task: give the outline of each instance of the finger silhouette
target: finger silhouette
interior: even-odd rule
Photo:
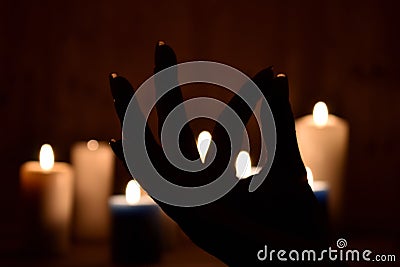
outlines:
[[[134,90],[130,83],[123,77],[119,76],[114,72],[109,74],[109,81],[111,92],[113,97],[114,105],[118,118],[122,127],[124,119],[125,114],[128,106],[134,94]],[[122,144],[122,140],[116,140],[112,139],[109,143],[116,156],[125,163],[125,160],[123,152]]]
[[[157,75],[155,76],[156,96],[162,96],[156,104],[158,119],[158,132],[160,137],[166,119],[173,109],[184,102],[182,95],[181,87],[178,86],[168,91],[163,95],[162,92],[169,88],[163,88],[172,83],[177,84],[177,62],[176,55],[172,48],[162,41],[159,41],[156,46],[155,51],[155,65],[154,72],[155,74],[169,67],[170,69],[169,75],[162,75],[164,76]],[[179,137],[179,147],[183,155],[190,160],[197,160],[199,156],[197,149],[194,135],[188,123],[186,123],[181,130]],[[175,112],[176,117],[175,121],[186,121],[186,115],[183,108],[181,112]],[[170,143],[176,140],[169,140]],[[175,138],[174,136],[170,138]]]
[[[271,170],[272,174],[276,169],[280,174],[281,182],[290,182],[286,179],[291,179],[296,180],[296,182],[304,182],[306,174],[304,165],[301,158],[297,143],[294,118],[289,100],[289,86],[287,76],[281,74],[274,78],[270,86],[259,86],[267,100],[270,110],[273,115],[275,123],[277,138],[274,162],[273,162]],[[262,105],[261,112],[265,113],[269,111],[265,105]],[[269,125],[263,125],[263,127],[272,127]],[[263,133],[268,133],[268,131],[264,129]],[[263,138],[267,139],[269,137],[264,135]],[[280,166],[283,162],[286,166]],[[282,175],[284,171],[287,175]],[[281,177],[287,177],[284,179]]]
[[[114,72],[109,75],[109,82],[114,102],[114,106],[116,110],[121,126],[122,126],[126,110],[134,94],[134,89],[127,79],[123,77],[118,75],[118,74]]]

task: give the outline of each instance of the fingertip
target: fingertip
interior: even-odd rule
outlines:
[[[274,77],[274,65],[269,66],[267,69],[266,67],[265,73],[264,75],[271,79]]]
[[[116,72],[112,72],[109,74],[109,78],[111,79],[115,79],[114,78],[118,77],[118,73]]]
[[[109,142],[109,144],[113,151],[116,152],[114,150],[116,147],[116,142],[118,142],[114,139],[111,139]]]
[[[275,86],[278,94],[283,96],[286,100],[289,98],[289,89],[288,78],[286,74],[284,73],[279,73],[275,79],[274,78],[275,84]]]
[[[113,138],[109,141],[109,145],[111,145],[115,143],[117,141]]]
[[[154,71],[157,72],[169,67],[177,64],[177,60],[176,55],[173,49],[168,45],[167,45],[165,41],[158,41],[155,50],[155,67]]]
[[[274,73],[274,66],[272,65],[267,68],[267,69],[270,73],[270,75],[271,73],[273,77]]]
[[[125,114],[127,108],[134,94],[134,89],[127,79],[122,76],[119,76],[115,73],[111,73],[109,82],[110,84],[111,93],[114,101],[114,105],[119,119],[121,123],[122,124]]]
[[[118,140],[112,139],[109,142],[109,144],[114,153],[120,160],[124,160],[123,150],[122,145],[122,140]]]
[[[113,97],[117,100],[130,100],[134,93],[134,89],[127,79],[122,76],[118,76],[118,74],[114,72],[110,74],[110,85]]]
[[[255,75],[253,79],[256,83],[258,82],[261,84],[265,84],[263,83],[268,82],[274,78],[274,73],[273,66],[271,66],[269,67],[264,69],[259,72]]]

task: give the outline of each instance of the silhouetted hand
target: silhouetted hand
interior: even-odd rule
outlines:
[[[285,75],[274,76],[272,68],[268,68],[256,74],[253,80],[263,93],[269,105],[275,120],[277,139],[275,158],[269,173],[261,186],[254,192],[247,192],[252,177],[241,180],[228,194],[213,202],[199,207],[178,207],[155,200],[160,206],[182,229],[197,245],[231,266],[253,266],[258,264],[266,265],[257,259],[257,252],[267,245],[269,250],[292,249],[324,249],[328,246],[325,222],[322,218],[319,205],[307,182],[305,169],[298,150],[294,121],[289,101],[288,79]],[[154,166],[164,178],[176,184],[187,186],[196,186],[206,184],[217,178],[226,169],[232,152],[225,148],[230,147],[228,133],[217,123],[212,133],[217,150],[216,158],[206,170],[192,173],[180,170],[168,162],[159,141],[160,129],[167,115],[179,104],[184,101],[179,87],[170,91],[157,102],[156,106],[158,117],[159,131],[154,135],[147,124],[146,131],[146,148]],[[122,124],[128,104],[136,91],[126,79],[114,73],[110,75],[110,84],[118,116]],[[156,45],[154,73],[177,64],[175,53],[167,44],[161,42]],[[180,149],[187,158],[193,160],[199,157],[194,136],[189,126],[185,125],[180,135]],[[246,125],[253,113],[254,107],[249,107],[236,94],[228,104],[239,116]],[[121,139],[110,143],[117,156],[124,161]],[[275,256],[273,265],[289,265],[290,262],[280,262]],[[235,175],[234,166],[228,166],[231,170],[232,175]],[[261,106],[261,112],[267,112],[267,107]],[[260,151],[258,147],[251,147],[252,151]],[[299,265],[299,261],[291,264]],[[308,266],[310,262],[303,264]]]

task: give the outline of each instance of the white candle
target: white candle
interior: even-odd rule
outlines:
[[[108,199],[111,194],[112,186],[112,180],[114,169],[114,156],[108,144],[104,142],[98,142],[94,139],[87,142],[78,142],[72,147],[71,154],[71,161],[73,165],[75,173],[75,199],[74,234],[76,238],[86,240],[96,240],[108,238],[110,220],[108,206]]]
[[[72,209],[73,193],[73,171],[68,163],[54,162],[54,155],[50,145],[43,145],[40,154],[40,162],[34,161],[24,163],[20,169],[20,178],[23,203],[24,225],[24,238],[26,242],[26,249],[31,250],[27,252],[45,254],[63,254],[68,250],[70,235],[70,225]]]
[[[296,131],[299,148],[303,160],[306,165],[312,169],[314,181],[327,181],[329,189],[329,208],[333,220],[337,220],[340,216],[343,196],[342,195],[344,169],[347,156],[349,128],[348,123],[344,120],[336,116],[329,114],[326,106],[324,102],[319,102],[315,105],[313,114],[300,118],[296,120]]]

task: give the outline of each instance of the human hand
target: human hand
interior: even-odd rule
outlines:
[[[193,207],[181,207],[167,204],[154,199],[160,206],[182,229],[197,245],[232,266],[253,266],[259,263],[256,253],[266,245],[275,250],[294,248],[314,249],[326,246],[326,229],[316,200],[307,182],[305,169],[298,150],[293,117],[289,101],[288,78],[284,75],[275,76],[271,68],[267,68],[256,75],[253,80],[262,92],[272,112],[275,123],[277,140],[274,160],[267,177],[258,189],[253,192],[248,191],[251,178],[240,180],[232,190],[218,200],[205,205]],[[217,124],[212,132],[213,140],[217,151],[213,162],[205,170],[197,172],[187,172],[173,166],[164,155],[163,148],[159,141],[163,122],[172,109],[183,102],[181,90],[178,86],[169,92],[157,102],[156,107],[158,118],[158,131],[153,131],[146,125],[145,141],[148,154],[159,174],[169,181],[179,185],[192,187],[206,184],[218,178],[221,173],[228,168],[231,176],[235,175],[234,166],[227,166],[232,152],[225,148],[230,147],[228,134],[221,125]],[[110,74],[110,84],[118,116],[122,125],[126,109],[136,91],[125,78],[114,73]],[[177,64],[175,53],[167,44],[160,42],[156,47],[154,73]],[[180,148],[185,157],[194,161],[199,158],[194,135],[187,123],[180,133]],[[236,94],[228,104],[239,116],[242,122],[246,125],[252,115],[254,107],[248,107]],[[110,142],[115,153],[121,160],[125,161],[121,140]],[[267,107],[262,104],[260,112],[268,112]],[[250,148],[254,151],[259,151],[259,148]],[[262,127],[269,127],[263,123]]]

